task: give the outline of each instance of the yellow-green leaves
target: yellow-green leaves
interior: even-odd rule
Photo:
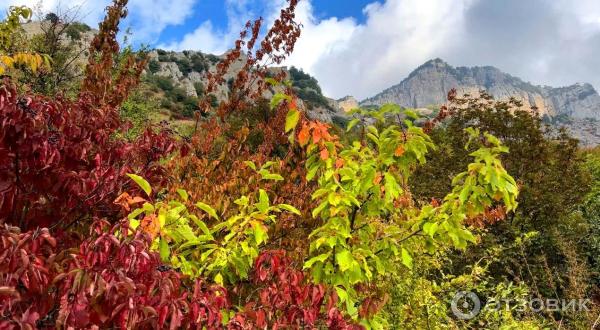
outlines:
[[[257,208],[260,212],[265,213],[268,211],[270,203],[269,200],[268,194],[263,189],[259,189],[259,201],[256,205]]]
[[[312,140],[307,139],[307,180],[317,181],[318,187],[311,197],[318,202],[312,212],[312,217],[322,219],[323,224],[311,233],[310,254],[304,264],[304,269],[309,269],[314,281],[336,286],[341,305],[349,315],[354,316],[354,302],[359,300],[358,293],[350,289],[357,284],[372,283],[388,272],[397,272],[399,263],[410,269],[414,268],[415,246],[431,250],[436,244],[449,243],[459,249],[477,240],[464,224],[467,217],[481,214],[494,203],[503,201],[509,210],[514,209],[517,190],[514,181],[502,167],[498,155],[507,150],[494,137],[483,135],[492,147],[481,149],[472,154],[475,160],[466,172],[453,181],[454,189],[441,203],[427,205],[420,209],[415,206],[408,188],[410,177],[415,168],[426,161],[427,152],[436,148],[431,139],[421,128],[414,125],[413,121],[418,117],[415,112],[392,105],[387,105],[376,111],[358,110],[354,112],[363,115],[374,114],[380,125],[366,126],[364,139],[336,149],[336,159],[320,156],[321,149]],[[400,115],[404,120],[390,124],[389,119]],[[360,121],[356,119],[348,125],[350,129]]]
[[[282,181],[285,179],[280,175],[272,172],[271,170],[275,163],[271,161],[265,163],[261,168],[257,168],[257,165],[250,161],[245,161],[244,163],[249,167],[261,175],[261,179],[264,180]]]
[[[199,208],[205,212],[211,217],[217,220],[219,220],[219,218],[215,210],[209,205],[202,202],[197,202],[195,205]]]
[[[50,68],[50,56],[35,53],[23,52],[10,53],[14,40],[13,35],[20,27],[21,18],[27,20],[31,18],[33,11],[29,8],[24,6],[18,7],[12,5],[9,9],[8,14],[4,21],[0,21],[0,75],[4,74],[8,71],[22,65],[30,70],[34,73],[43,67]]]
[[[270,225],[276,222],[278,213],[286,211],[300,216],[300,211],[291,205],[285,204],[272,205],[267,192],[261,188],[257,193],[239,197],[232,203],[238,207],[239,212],[222,221],[216,210],[211,206],[203,202],[193,203],[199,209],[188,210],[186,205],[190,198],[187,192],[181,189],[176,191],[180,200],[171,200],[167,202],[145,203],[142,207],[132,211],[129,216],[131,229],[136,230],[152,231],[154,240],[151,248],[157,250],[164,262],[169,262],[172,266],[188,276],[195,277],[202,276],[213,279],[217,284],[230,284],[247,278],[262,246],[268,241]],[[280,176],[270,172],[273,162],[267,162],[259,170],[253,162],[245,162],[249,167],[260,173],[263,180],[279,180]],[[149,184],[141,177],[132,174],[128,176],[137,183],[147,194],[151,193]],[[206,213],[210,219],[196,215],[197,210]]]
[[[163,262],[167,262],[169,261],[170,251],[168,243],[165,239],[160,239],[159,242],[159,253]]]
[[[414,268],[413,267],[413,259],[408,250],[403,247],[401,251],[401,258],[403,265],[404,265],[410,269]]]
[[[285,128],[285,132],[288,133],[294,129],[297,125],[300,117],[300,115],[299,111],[295,108],[290,107],[290,108],[286,116]]]
[[[302,215],[300,211],[298,209],[291,205],[287,204],[278,204],[277,207],[281,209],[289,212],[300,216]]]
[[[292,101],[292,97],[286,94],[281,93],[277,93],[271,98],[270,105],[271,109],[275,109],[277,107],[282,103],[280,102],[286,101],[290,102]]]
[[[149,198],[151,196],[152,190],[150,185],[145,179],[140,176],[133,174],[127,174],[127,176],[133,180],[146,194]]]

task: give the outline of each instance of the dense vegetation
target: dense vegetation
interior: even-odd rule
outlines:
[[[330,109],[331,107],[326,97],[322,95],[322,91],[316,79],[308,74],[292,66],[289,70],[290,80],[294,89],[295,94],[306,103],[307,106],[310,110],[314,107],[320,107]]]
[[[4,75],[0,88],[0,328],[150,328],[263,329],[267,328],[394,329],[500,329],[593,328],[597,320],[600,271],[600,150],[583,150],[563,132],[552,132],[514,100],[499,103],[486,95],[457,97],[453,91],[435,119],[425,120],[410,110],[393,105],[357,111],[344,129],[310,119],[302,108],[301,93],[310,92],[317,106],[324,99],[315,79],[292,67],[288,76],[269,67],[280,64],[290,55],[301,32],[294,14],[298,0],[290,0],[272,27],[262,32],[263,19],[247,23],[234,47],[209,71],[207,85],[195,86],[199,97],[191,99],[166,78],[156,75],[167,52],[158,51],[159,59],[149,60],[146,51],[120,47],[115,38],[128,1],[114,0],[89,47],[82,78],[56,78],[78,69],[58,64],[71,53],[73,44],[56,41],[53,54],[33,42],[14,43],[20,37],[19,20],[32,16],[26,7],[13,7],[0,27],[0,67]],[[470,319],[456,312],[452,300],[459,291],[474,291],[484,303],[538,299],[590,299],[587,310],[484,308]],[[183,107],[180,112],[195,119],[185,135],[167,121],[150,120],[162,105],[160,101]],[[194,52],[176,60],[181,72],[208,70],[204,56]],[[58,31],[63,31],[60,18],[49,15],[46,19]],[[87,28],[72,24],[65,34],[84,33]],[[218,102],[213,94],[226,86],[226,99]],[[228,73],[233,62],[242,67],[232,78]],[[265,100],[266,90],[275,95]]]

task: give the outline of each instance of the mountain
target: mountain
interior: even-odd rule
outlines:
[[[503,72],[493,66],[473,67],[454,67],[438,58],[429,61],[414,70],[406,79],[376,95],[360,102],[360,106],[380,105],[388,103],[394,103],[407,107],[415,108],[434,107],[445,103],[448,91],[455,87],[459,95],[466,93],[475,94],[480,90],[485,90],[497,99],[506,99],[510,97],[514,97],[521,100],[525,107],[558,126],[566,126],[574,136],[582,140],[583,144],[589,145],[600,144],[600,96],[592,86],[586,83],[556,88],[545,86],[537,86]]]
[[[158,49],[149,52],[149,64],[145,80],[151,85],[164,92],[165,99],[162,107],[167,110],[190,118],[196,104],[196,98],[204,93],[204,88],[208,79],[207,73],[215,70],[217,64],[224,59],[225,55],[218,56],[197,51],[189,51],[177,52]],[[299,97],[311,118],[329,122],[344,120],[344,111],[340,109],[336,101],[324,96],[316,79],[303,71],[292,67],[272,67],[272,71],[284,70],[292,83],[295,93]],[[234,78],[244,65],[245,59],[243,54],[238,61],[233,63],[224,78],[228,83],[218,87],[214,95],[216,102],[228,98],[230,81]],[[265,98],[270,98],[275,90],[265,93]],[[183,102],[184,106],[180,106]]]

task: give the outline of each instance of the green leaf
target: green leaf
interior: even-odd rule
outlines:
[[[353,265],[355,261],[354,258],[350,252],[350,251],[344,249],[336,254],[336,260],[339,266],[341,271],[345,271],[351,268],[352,268]]]
[[[339,287],[336,286],[335,289],[337,294],[340,299],[341,302],[344,302],[348,300],[348,294],[343,288]]]
[[[186,190],[181,189],[177,189],[177,192],[182,199],[187,202],[189,198],[189,196]]]
[[[328,259],[331,254],[330,252],[326,253],[325,253],[312,258],[305,262],[303,269],[309,269],[314,263],[319,262],[323,263]]]
[[[257,246],[260,245],[268,239],[268,236],[266,228],[264,225],[257,223],[253,225],[255,242],[256,242]]]
[[[271,109],[275,109],[282,101],[286,100],[291,101],[291,97],[288,95],[281,93],[276,93],[272,98],[270,102],[270,105]]]
[[[300,216],[302,215],[300,211],[298,209],[291,205],[287,204],[280,204],[277,206],[281,209],[285,210],[289,212]]]
[[[300,112],[296,109],[290,109],[288,112],[286,117],[285,130],[286,133],[289,132],[294,129],[297,125],[300,117]]]
[[[433,238],[436,233],[438,229],[438,223],[437,223],[428,222],[423,225],[423,231],[427,234],[433,239]]]
[[[352,119],[347,125],[346,131],[349,132],[352,128],[358,124],[360,120],[358,119]]]
[[[132,219],[129,221],[129,225],[132,230],[136,230],[139,226],[140,222],[139,220]]]
[[[410,269],[414,268],[413,267],[413,258],[405,248],[402,248],[401,256],[402,262],[404,265]]]
[[[168,262],[170,253],[170,251],[168,243],[164,238],[161,238],[159,244],[159,250],[160,256],[163,262]]]
[[[133,210],[128,216],[128,219],[134,219],[139,215],[144,212],[144,209],[140,208]],[[134,227],[133,229],[135,229]]]
[[[266,77],[268,78],[265,78],[265,82],[266,82],[272,86],[276,86],[280,84],[279,83],[276,79],[270,77]]]
[[[151,187],[149,183],[143,178],[140,176],[133,174],[127,174],[127,176],[133,180],[146,194],[146,195],[150,197],[151,193]]]
[[[199,208],[206,212],[207,214],[217,220],[219,220],[219,218],[216,212],[212,207],[207,204],[201,202],[197,202],[195,205]]]
[[[261,213],[267,213],[270,204],[268,195],[265,190],[261,189],[259,191],[259,201],[256,205],[256,206]]]
[[[222,286],[224,284],[224,280],[222,275],[220,274],[222,273],[217,273],[214,278],[215,283],[216,283]]]
[[[244,165],[245,164],[249,167],[255,171],[256,171],[257,168],[255,164],[253,163],[255,162],[249,161],[244,161]]]
[[[263,180],[283,181],[284,179],[281,175],[272,173],[268,173],[266,174],[261,174]]]
[[[315,218],[329,205],[329,202],[326,200],[323,202],[316,208],[312,211],[312,217]]]
[[[194,222],[200,229],[204,234],[210,237],[212,237],[212,235],[206,224],[202,221],[197,218],[198,217],[192,216],[194,217],[190,217]]]

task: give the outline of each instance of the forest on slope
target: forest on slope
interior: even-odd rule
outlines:
[[[262,19],[248,22],[231,51],[218,58],[199,53],[186,54],[187,64],[206,73],[206,83],[192,85],[195,96],[159,78],[155,56],[171,54],[134,48],[116,39],[128,1],[114,0],[97,31],[54,14],[46,14],[38,32],[25,31],[33,10],[14,6],[0,23],[0,317],[1,329],[87,328],[328,329],[595,329],[600,318],[600,148],[583,148],[566,131],[549,128],[515,99],[497,100],[485,93],[459,96],[455,89],[448,91],[446,103],[424,119],[418,111],[391,104],[351,110],[348,120],[327,123],[308,115],[318,106],[328,107],[315,79],[299,71],[274,70],[290,55],[303,32],[294,15],[299,0],[289,0],[273,26],[265,27]]]

